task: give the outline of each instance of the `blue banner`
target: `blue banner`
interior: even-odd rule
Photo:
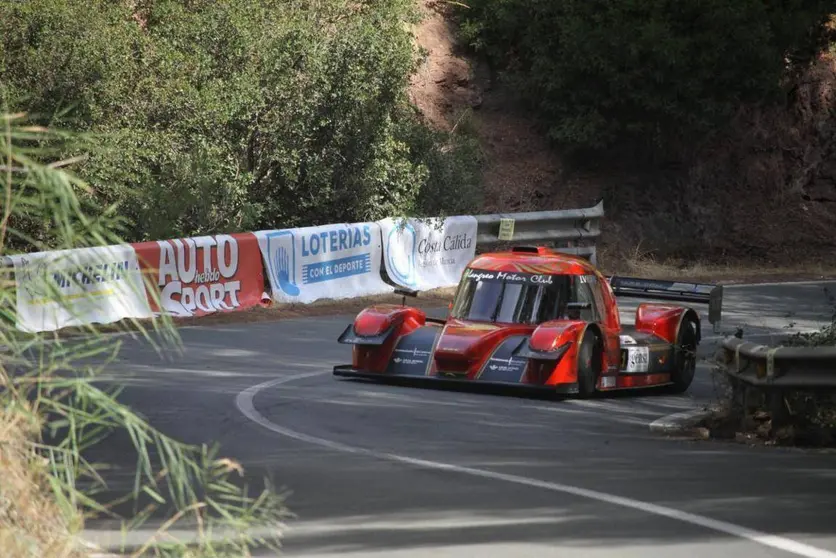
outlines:
[[[380,228],[376,223],[351,223],[294,229],[286,229],[256,232],[271,287],[273,300],[280,302],[308,303],[320,299],[334,299],[351,298],[393,292],[393,287],[384,282],[381,276],[382,246]]]

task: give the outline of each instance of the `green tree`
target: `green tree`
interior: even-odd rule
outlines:
[[[827,14],[835,10],[832,0],[792,0],[776,3],[759,0],[697,0],[677,3],[666,0],[473,0],[459,10],[463,37],[472,47],[487,54],[506,79],[543,118],[550,137],[568,148],[606,148],[620,141],[639,142],[654,148],[670,140],[701,134],[725,122],[742,104],[780,100],[789,58],[796,63],[808,62],[822,38]]]
[[[346,0],[273,0],[108,2],[103,0],[0,2],[0,69],[14,102],[42,124],[49,123],[86,134],[91,140],[65,155],[86,154],[77,171],[93,188],[84,200],[99,211],[111,206],[127,220],[126,238],[133,241],[370,219],[421,210],[424,188],[434,189],[435,170],[472,185],[475,151],[462,148],[447,158],[446,137],[429,147],[418,136],[405,92],[418,59],[408,25],[418,20],[413,0],[350,2]],[[447,193],[457,208],[475,209],[479,197],[460,201],[458,192]],[[32,221],[30,231],[37,239],[48,240],[51,231]],[[429,153],[437,164],[427,165]]]

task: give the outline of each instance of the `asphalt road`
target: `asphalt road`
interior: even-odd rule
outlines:
[[[703,556],[740,558],[805,556],[836,558],[836,466],[835,454],[669,439],[649,432],[648,423],[666,415],[699,407],[715,396],[707,364],[702,364],[691,390],[683,396],[636,394],[587,401],[539,399],[378,385],[334,379],[330,368],[349,359],[350,350],[333,342],[352,317],[347,315],[181,330],[186,352],[165,362],[141,342],[128,341],[111,373],[128,387],[122,399],[149,417],[162,431],[189,442],[221,441],[223,453],[236,457],[256,476],[267,471],[292,493],[286,502],[295,516],[284,539],[284,556],[416,558],[426,556],[663,558]],[[744,337],[767,341],[778,335],[820,326],[832,313],[820,284],[787,284],[726,288],[723,334],[744,327]],[[90,524],[89,538],[105,543],[117,535],[101,524]],[[700,354],[710,357],[720,339],[708,329]],[[624,320],[630,323],[637,301],[624,300]]]

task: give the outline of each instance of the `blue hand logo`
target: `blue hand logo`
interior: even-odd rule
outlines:
[[[298,296],[299,292],[299,288],[295,284],[290,281],[290,259],[286,249],[284,247],[280,247],[275,258],[275,264],[277,271],[277,276],[280,287],[284,292],[291,296]]]
[[[294,297],[299,296],[300,290],[295,281],[295,240],[292,232],[288,231],[280,231],[268,235],[268,253],[273,254],[272,260],[273,276],[278,283],[280,288],[288,295]],[[289,242],[283,242],[279,243],[279,237],[285,237],[289,238]],[[278,246],[274,253],[271,248],[272,242],[276,242]],[[289,243],[290,251],[286,248]],[[290,279],[292,274],[294,280]]]

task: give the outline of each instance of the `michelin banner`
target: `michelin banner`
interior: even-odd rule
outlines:
[[[475,217],[469,216],[453,216],[442,220],[438,218],[426,219],[396,219],[388,218],[377,222],[381,227],[384,250],[386,271],[390,278],[401,286],[420,291],[453,286],[457,285],[466,266],[475,255],[476,246],[477,224]]]
[[[394,289],[383,281],[380,274],[382,254],[380,230],[376,223],[353,223],[293,229],[262,231],[256,233],[274,301],[282,303],[308,303],[321,299],[340,299],[391,293]]]
[[[152,317],[135,251],[131,245],[120,245],[25,254],[10,256],[14,266],[17,298],[17,328],[29,332],[55,331],[65,327],[96,323],[107,324],[127,318],[139,319]]]

